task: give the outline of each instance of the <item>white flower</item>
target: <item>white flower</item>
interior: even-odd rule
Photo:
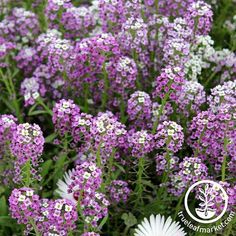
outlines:
[[[186,234],[180,226],[179,223],[172,221],[172,220],[169,216],[166,221],[165,218],[163,216],[159,215],[153,216],[155,215],[151,215],[149,220],[146,218],[145,217],[142,223],[138,225],[138,227],[135,231],[135,232],[134,236],[182,236],[186,235]]]
[[[85,172],[83,176],[83,178],[88,179],[90,178],[91,174],[87,172]]]
[[[173,136],[175,132],[174,130],[170,129],[168,131],[168,136]]]
[[[57,183],[58,188],[55,192],[59,194],[61,198],[70,200],[76,204],[77,202],[75,198],[74,197],[73,191],[72,193],[68,193],[68,188],[69,190],[68,186],[72,183],[71,175],[72,177],[72,171],[70,169],[69,172],[64,174],[64,182],[63,180],[59,180]]]
[[[72,210],[72,206],[66,205],[65,206],[65,210],[66,212],[70,212]]]
[[[26,197],[24,195],[20,195],[18,199],[18,201],[22,202],[25,201]]]
[[[57,202],[55,206],[56,209],[61,210],[63,206],[63,204],[62,204],[58,202]]]
[[[34,193],[32,190],[28,190],[27,192],[26,190],[26,196],[30,196],[29,197],[33,196],[33,192]]]

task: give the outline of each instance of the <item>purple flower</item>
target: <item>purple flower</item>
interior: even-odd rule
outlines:
[[[131,191],[128,186],[128,183],[125,181],[119,180],[115,180],[111,182],[111,183],[108,187],[109,195],[110,193],[111,202],[115,202],[117,203],[122,202],[126,202],[129,196]]]
[[[155,144],[156,148],[161,149],[168,150],[174,153],[180,150],[183,144],[184,140],[183,128],[179,125],[176,123],[172,121],[164,121],[163,123],[159,124],[156,131],[154,136],[155,140]]]
[[[78,106],[71,100],[67,100],[63,99],[56,103],[53,109],[53,114],[52,121],[53,121],[56,132],[63,136],[67,133],[70,133],[72,130],[72,123],[73,117],[78,115],[80,114],[80,110]]]
[[[22,178],[22,171],[21,169],[26,162],[30,161],[32,169],[37,168],[39,164],[42,160],[41,161],[40,157],[42,154],[44,146],[44,139],[43,134],[39,126],[35,124],[31,125],[29,123],[25,123],[17,126],[15,131],[13,133],[13,137],[10,146],[10,148],[12,155],[16,157],[15,166],[15,171],[16,175],[14,179],[14,181],[19,182]],[[39,180],[41,179],[40,175],[37,175],[37,170],[31,172],[32,175]]]

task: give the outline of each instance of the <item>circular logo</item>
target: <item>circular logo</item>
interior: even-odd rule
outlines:
[[[195,183],[191,186],[190,187],[186,193],[184,201],[185,208],[189,216],[194,220],[200,223],[202,223],[206,224],[215,222],[219,220],[225,213],[227,209],[228,203],[228,198],[227,194],[223,188],[220,184],[210,180],[203,180]],[[194,189],[197,198],[200,202],[198,207],[193,210],[195,210],[194,214],[190,210],[188,205],[188,201],[189,195]],[[222,207],[220,212],[217,211],[217,205],[220,205],[218,204],[223,204],[223,210]]]

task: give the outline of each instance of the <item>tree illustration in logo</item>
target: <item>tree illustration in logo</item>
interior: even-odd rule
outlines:
[[[204,186],[204,190],[203,188],[199,188],[200,193],[199,198],[201,201],[202,202],[198,205],[201,207],[195,209],[196,213],[200,218],[205,219],[209,219],[216,215],[216,210],[210,207],[214,206],[214,201],[215,196],[213,193],[213,188],[209,187],[209,184],[207,184]]]

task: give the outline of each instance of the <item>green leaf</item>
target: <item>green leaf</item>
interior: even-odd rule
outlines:
[[[49,171],[51,166],[52,166],[53,161],[52,160],[48,160],[42,164],[42,170],[41,175],[43,179],[46,175],[47,175]]]
[[[137,220],[135,216],[130,212],[128,214],[126,213],[122,214],[122,217],[121,218],[123,219],[126,226],[131,227],[137,224]]]
[[[108,219],[108,215],[106,217],[105,216],[99,225],[98,228],[100,231],[101,229],[105,223],[106,223]]]
[[[14,112],[14,108],[10,102],[8,102],[8,100],[2,97],[1,98],[1,99],[6,105],[10,110]]]
[[[152,181],[142,180],[142,183],[147,186],[148,186],[153,189],[155,189],[155,185],[154,185],[150,182]]]
[[[0,214],[2,215],[6,215],[7,213],[7,205],[5,196],[2,196],[0,199]]]
[[[14,228],[15,226],[16,221],[10,217],[8,216],[0,216],[0,225],[3,226]]]
[[[120,169],[123,173],[125,173],[125,169],[120,165],[118,163],[114,163],[114,165]]]
[[[30,114],[34,111],[38,104],[35,104],[29,109],[28,114],[30,117]]]
[[[34,111],[28,114],[29,116],[33,116],[43,114],[48,114],[48,112],[43,110],[36,110],[38,111]]]
[[[65,153],[61,155],[56,162],[56,166],[55,164],[56,169],[60,168],[59,169],[63,167],[64,165],[64,163],[67,157],[67,154]]]
[[[64,170],[63,172],[63,170],[64,164],[67,158],[67,154],[62,154],[64,155],[59,156],[61,157],[56,161],[54,173],[53,175],[55,180],[55,176],[57,180],[59,178],[63,175]]]
[[[53,133],[49,135],[48,135],[45,140],[45,143],[50,143],[56,138],[57,134]]]

